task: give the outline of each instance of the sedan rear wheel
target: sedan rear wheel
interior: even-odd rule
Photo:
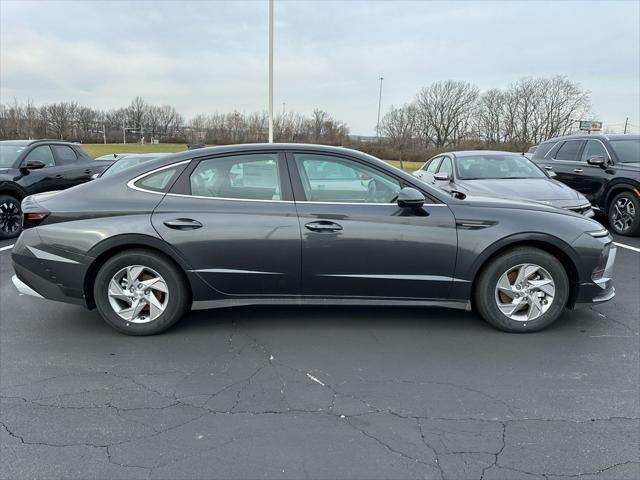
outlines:
[[[546,327],[555,321],[561,314],[567,302],[569,294],[569,284],[567,275],[560,261],[545,251],[529,247],[521,247],[504,253],[491,261],[481,273],[475,288],[474,299],[475,307],[487,322],[500,329],[511,332],[532,332]]]
[[[176,265],[161,254],[144,250],[130,250],[118,254],[107,261],[98,272],[94,286],[94,298],[98,311],[107,323],[120,332],[131,335],[152,335],[166,330],[182,317],[188,308],[189,297],[186,282],[182,273]]]
[[[608,214],[609,223],[614,232],[621,235],[634,236],[640,234],[640,201],[636,195],[630,191],[626,191],[617,195],[610,204]]]

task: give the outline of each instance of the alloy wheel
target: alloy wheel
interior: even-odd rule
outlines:
[[[614,228],[619,232],[626,232],[633,224],[636,213],[635,206],[631,199],[625,197],[621,197],[614,204],[611,218],[611,222]]]
[[[555,282],[549,272],[540,266],[535,264],[526,263],[512,267],[500,276],[495,289],[495,300],[500,311],[511,320],[523,322],[535,320],[548,311],[554,299],[555,293]]]
[[[21,215],[19,206],[14,202],[9,201],[0,204],[0,230],[5,234],[11,235],[15,233],[19,230],[21,222]]]
[[[132,265],[121,269],[111,278],[108,288],[108,299],[115,313],[125,320],[132,323],[148,323],[159,317],[165,310],[168,304],[169,294],[167,284],[162,276],[154,270],[148,267],[140,265]]]

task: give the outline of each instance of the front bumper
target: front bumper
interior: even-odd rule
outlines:
[[[38,293],[21,280],[19,279],[17,275],[13,275],[11,280],[18,291],[21,294],[33,296],[39,298],[45,298]]]
[[[609,250],[609,255],[603,272],[600,277],[589,282],[581,283],[578,297],[576,301],[576,307],[583,306],[590,304],[604,303],[614,298],[616,293],[612,278],[617,250],[616,246],[612,244]]]

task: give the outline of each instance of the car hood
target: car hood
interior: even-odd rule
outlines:
[[[463,188],[464,193],[483,196],[486,195],[505,197],[555,203],[563,203],[567,202],[575,204],[583,203],[587,203],[586,198],[576,191],[558,181],[548,178],[532,179],[495,179],[465,180],[456,182],[456,185]]]
[[[615,167],[620,170],[625,170],[637,172],[640,172],[640,162],[620,162],[616,163]]]

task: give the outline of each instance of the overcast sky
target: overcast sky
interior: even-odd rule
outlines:
[[[439,79],[468,80],[482,89],[505,87],[521,77],[565,75],[591,91],[595,116],[613,130],[621,129],[627,115],[636,132],[640,125],[640,1],[528,2],[361,2],[357,1],[317,2],[275,0],[275,106],[307,113],[317,106],[349,124],[353,134],[372,134],[375,129],[380,75],[384,77],[382,110],[411,101],[419,89]],[[267,110],[267,2],[171,1],[0,1],[0,102],[30,98],[39,103],[74,99],[88,106],[107,108],[126,106],[136,94],[150,102],[172,104],[187,118],[199,113]]]

